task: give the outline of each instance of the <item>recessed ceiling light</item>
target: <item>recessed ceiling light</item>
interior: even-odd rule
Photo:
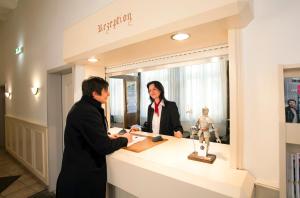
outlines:
[[[180,41],[188,39],[190,36],[189,34],[185,33],[178,33],[174,34],[170,37],[174,40]]]
[[[94,57],[92,57],[88,59],[89,62],[94,63],[98,62],[98,59]]]

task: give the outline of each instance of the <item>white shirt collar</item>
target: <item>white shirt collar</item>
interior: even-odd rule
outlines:
[[[160,104],[158,105],[161,106],[165,106],[164,100],[161,100]],[[151,106],[154,110],[154,100],[151,105]]]

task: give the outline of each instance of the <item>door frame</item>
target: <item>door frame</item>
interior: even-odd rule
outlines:
[[[127,87],[126,82],[129,81],[136,81],[137,85],[137,113],[136,111],[137,117],[137,123],[135,124],[140,124],[140,75],[138,72],[138,76],[134,76],[124,75],[123,79],[124,93],[124,102],[125,106],[124,111],[124,128],[126,128],[128,124],[127,115]]]
[[[1,118],[0,119],[0,149],[5,149],[5,113],[6,110],[5,101],[6,103],[5,98],[5,94],[4,96],[5,90],[5,85],[0,85],[0,98],[1,102],[0,103],[1,105],[0,110],[1,110],[0,113]],[[2,102],[4,104],[1,104]]]
[[[63,123],[62,118],[63,120],[62,99],[62,75],[65,74],[72,73],[72,65],[66,65],[53,70],[47,70],[47,112],[48,134],[48,168],[49,166],[48,174],[49,182],[48,180],[49,186],[49,191],[51,192],[55,191],[57,178],[61,168],[62,158],[63,152],[62,154],[63,148]]]

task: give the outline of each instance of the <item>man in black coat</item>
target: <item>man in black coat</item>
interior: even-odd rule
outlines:
[[[107,130],[107,124],[103,109],[100,105],[105,104],[109,95],[108,84],[104,79],[97,77],[92,77],[82,82],[82,91],[83,95],[80,101],[74,104],[67,117],[65,132],[64,136],[65,146],[63,157],[62,166],[57,182],[56,193],[56,198],[105,198],[107,177],[106,166],[106,155],[126,146],[132,139],[131,135],[127,133],[121,136],[108,135]]]
[[[299,121],[299,111],[297,109],[296,104],[296,100],[292,99],[289,99],[287,102],[288,106],[285,109],[286,122],[291,123],[299,123],[300,119]]]

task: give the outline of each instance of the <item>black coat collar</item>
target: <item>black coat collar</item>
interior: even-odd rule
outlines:
[[[95,107],[102,113],[104,112],[104,111],[102,107],[102,103],[99,102],[93,98],[88,96],[82,96],[81,101],[87,102],[88,103]]]

